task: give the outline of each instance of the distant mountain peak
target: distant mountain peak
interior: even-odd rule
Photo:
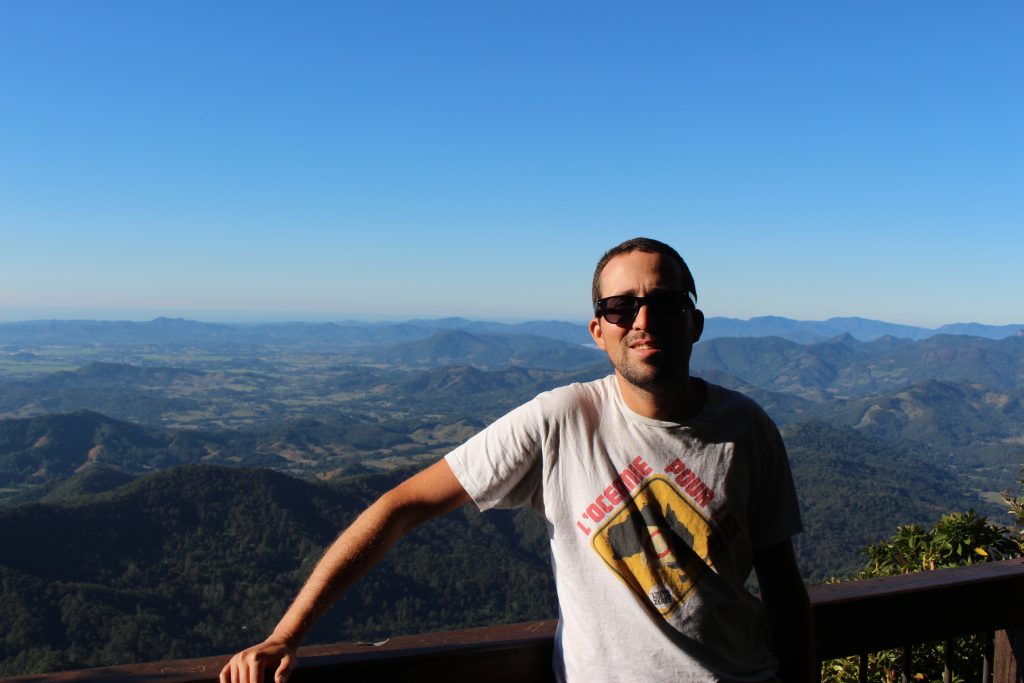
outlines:
[[[841,345],[848,347],[856,347],[865,343],[858,340],[849,332],[843,332],[843,333],[829,339],[828,343]]]

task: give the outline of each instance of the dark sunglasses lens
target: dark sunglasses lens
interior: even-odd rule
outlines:
[[[605,319],[610,323],[615,324],[634,319],[639,306],[635,297],[620,296],[618,297],[610,297],[604,300],[603,310]]]
[[[673,292],[656,293],[649,297],[640,298],[632,296],[615,296],[604,299],[599,302],[599,310],[607,322],[614,324],[629,324],[635,319],[641,305],[647,306],[650,312],[660,315],[677,315],[693,307],[686,292]]]
[[[651,309],[661,314],[675,314],[680,313],[688,307],[689,299],[685,293],[679,292],[668,292],[670,293],[658,294],[647,298],[645,303]]]

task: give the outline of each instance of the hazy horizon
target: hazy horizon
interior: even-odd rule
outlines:
[[[0,324],[9,323],[47,321],[70,321],[83,320],[105,322],[150,322],[157,319],[182,319],[194,322],[232,324],[321,323],[386,323],[391,322],[398,323],[420,320],[432,321],[453,318],[460,318],[476,322],[511,324],[531,322],[562,322],[585,325],[590,318],[556,318],[453,315],[435,316],[414,314],[386,317],[354,314],[305,312],[299,313],[276,311],[218,311],[214,312],[173,310],[167,311],[114,311],[99,309],[83,309],[78,316],[71,311],[52,310],[63,315],[48,315],[43,310],[37,316],[15,317],[10,309],[0,309]],[[988,323],[971,320],[958,320],[929,326],[858,316],[832,316],[816,319],[795,318],[768,314],[745,317],[707,315],[709,317],[747,322],[759,318],[780,318],[805,323],[824,322],[835,319],[861,319],[879,323],[928,329],[938,329],[945,326],[975,324],[996,327],[1024,327],[1024,322]]]

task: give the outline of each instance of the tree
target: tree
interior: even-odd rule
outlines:
[[[1016,538],[1019,548],[1019,553],[1024,556],[1024,495],[1015,495],[1015,491],[1009,490],[1004,493],[1004,500],[1009,507],[1008,513],[1013,516],[1017,533]],[[1024,467],[1022,467],[1020,480],[1017,492],[1024,494]]]
[[[1012,558],[1021,555],[1020,532],[990,523],[985,517],[971,511],[943,515],[931,529],[926,530],[915,524],[900,526],[890,538],[871,545],[864,549],[869,561],[858,578],[896,575]],[[952,668],[964,680],[977,680],[981,673],[980,669],[984,645],[980,638],[972,636],[953,640]],[[941,644],[912,646],[913,677],[922,681],[942,681],[945,646]],[[902,651],[892,650],[869,654],[869,680],[878,683],[894,683],[902,673]],[[830,683],[850,683],[857,680],[859,664],[857,656],[825,662],[821,679]],[[1024,498],[1016,498],[1016,504],[1024,504]]]

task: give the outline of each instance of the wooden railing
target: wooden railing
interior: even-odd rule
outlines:
[[[993,647],[986,655],[983,677],[985,683],[994,675],[993,683],[1021,683],[1024,675],[1024,558],[933,571],[818,586],[809,589],[814,613],[819,659],[825,660],[853,655],[861,658],[861,681],[866,679],[863,663],[868,653],[886,649],[900,649],[913,644],[945,641],[958,636],[981,635],[993,641]]]
[[[815,618],[819,658],[825,660],[972,634],[998,633],[984,683],[1024,683],[1024,558],[936,571],[818,586],[809,589]],[[394,638],[377,646],[345,644],[302,648],[299,666],[291,680],[295,683],[326,681],[381,681],[410,680],[424,683],[474,681],[552,681],[551,662],[555,622],[545,621]],[[207,683],[216,679],[226,656],[190,660],[170,661],[1,679],[8,683],[57,683],[90,681],[116,683]]]

